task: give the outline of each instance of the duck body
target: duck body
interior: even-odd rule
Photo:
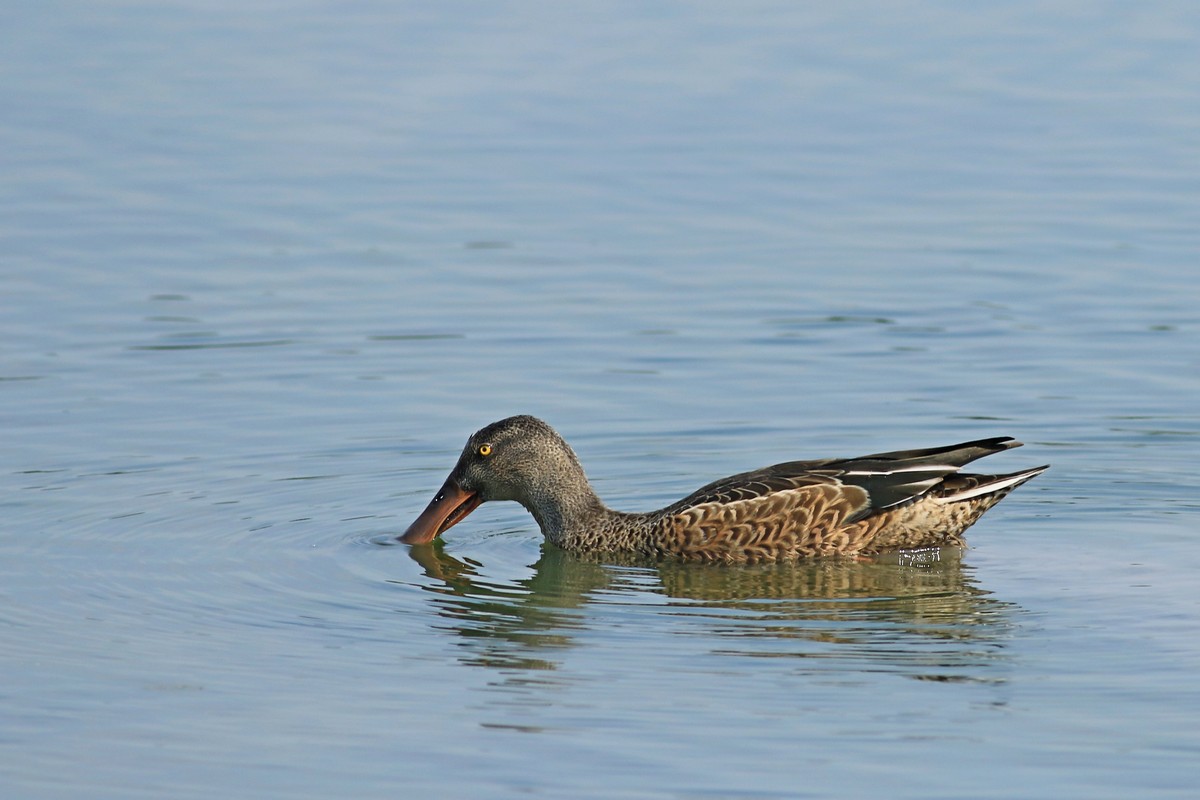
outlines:
[[[1007,436],[936,448],[881,453],[857,458],[786,462],[721,479],[662,509],[645,513],[624,513],[607,508],[592,489],[574,451],[549,425],[531,416],[515,416],[488,425],[470,437],[458,461],[436,496],[399,539],[412,545],[430,542],[487,500],[514,500],[530,511],[549,542],[570,552],[640,554],[648,557],[724,563],[769,562],[819,557],[868,555],[897,550],[963,544],[962,533],[1010,491],[1045,470],[1047,465],[997,476],[959,473],[968,462],[1021,445]]]

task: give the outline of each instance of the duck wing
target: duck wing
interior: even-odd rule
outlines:
[[[849,524],[886,510],[915,501],[940,485],[963,466],[979,458],[1019,446],[1012,437],[995,437],[935,448],[886,452],[853,458],[786,462],[716,480],[661,511],[666,514],[675,514],[696,506],[708,504],[727,504],[764,499],[779,492],[803,492],[814,487],[826,487],[820,491],[826,502],[830,502],[829,491],[836,493],[835,503],[843,508],[842,524]]]

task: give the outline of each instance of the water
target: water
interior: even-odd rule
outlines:
[[[5,429],[0,471],[0,787],[5,797],[389,797],[774,798],[848,796],[935,798],[1191,797],[1200,778],[1200,594],[1195,587],[1200,326],[1200,110],[1199,15],[1190,4],[1010,4],[1002,8],[862,3],[814,10],[788,4],[505,4],[41,4],[5,9],[0,64],[0,415]],[[484,505],[432,554],[393,543],[434,492],[472,429],[519,411],[545,417],[575,445],[602,496],[618,509],[656,508],[719,476],[779,461],[1014,435],[1028,446],[996,458],[997,470],[1053,463],[972,529],[969,549],[865,563],[727,569],[584,562],[544,548],[532,521],[515,505]]]

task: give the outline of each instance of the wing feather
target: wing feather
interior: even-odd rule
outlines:
[[[868,501],[844,521],[848,523],[915,501],[940,485],[964,465],[982,457],[1021,445],[1010,437],[995,437],[935,448],[887,452],[854,458],[786,462],[716,480],[661,511],[667,514],[675,514],[700,505],[733,503],[764,498],[780,492],[790,492],[818,486],[837,487],[856,499],[862,498],[859,491],[848,491],[851,487],[865,491]]]

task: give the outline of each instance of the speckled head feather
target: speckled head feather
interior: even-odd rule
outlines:
[[[574,451],[549,425],[534,417],[521,415],[497,421],[473,434],[439,492],[400,539],[411,544],[426,543],[446,531],[486,500],[514,500],[531,512],[549,542],[573,552],[622,553],[714,562],[776,561],[808,557],[869,554],[898,549],[961,544],[963,531],[1014,488],[1047,469],[1043,466],[1003,475],[970,475],[959,472],[960,467],[980,458],[1021,445],[1011,438],[1001,437],[924,450],[894,451],[855,458],[788,462],[721,479],[658,511],[632,514],[609,510],[595,494]]]

